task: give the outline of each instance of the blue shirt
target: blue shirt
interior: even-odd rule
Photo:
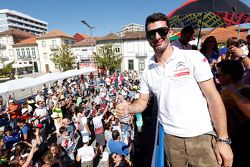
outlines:
[[[110,154],[115,153],[122,155],[123,155],[127,156],[129,153],[128,147],[124,142],[120,141],[118,141],[110,140],[108,143],[109,148],[110,152]]]
[[[13,136],[4,136],[3,140],[7,143],[5,143],[6,145],[6,149],[11,149],[14,143],[21,141],[20,140],[20,133],[16,132],[15,132],[11,135]]]

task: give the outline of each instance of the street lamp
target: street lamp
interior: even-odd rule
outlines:
[[[82,23],[87,26],[90,30],[90,35],[92,38],[92,29],[97,28],[93,26],[90,26],[85,20],[81,20],[81,24]]]
[[[91,43],[92,54],[90,60],[91,64],[94,64],[94,62],[92,62],[93,54],[93,42],[94,40],[93,39],[93,37],[92,30],[97,27],[93,26],[90,26],[85,20],[81,20],[81,24],[82,23],[88,27],[90,32],[91,41],[90,39],[90,41]],[[91,40],[93,40],[93,41],[92,42]]]

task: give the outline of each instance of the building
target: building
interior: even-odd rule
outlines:
[[[152,48],[149,44],[147,40],[145,35],[145,31],[139,31],[135,32],[126,32],[122,38],[123,42],[123,61],[121,67],[121,71],[131,71],[135,70],[141,72],[142,72],[149,62],[149,58],[153,56],[154,52]]]
[[[130,23],[132,24],[129,24],[125,26],[123,26],[121,31],[116,34],[121,37],[123,36],[125,32],[129,32],[142,31],[144,30],[144,26],[140,24]]]
[[[15,62],[17,59],[13,45],[22,41],[23,40],[33,37],[35,37],[35,35],[30,33],[18,30],[16,30],[12,29],[14,30],[9,30],[2,32],[0,32],[0,56],[6,58],[7,62]]]
[[[92,56],[95,51],[96,53],[96,41],[95,39],[90,37],[80,41],[71,46],[72,50],[72,51],[76,57],[76,61],[78,65],[79,69],[80,68],[86,67],[93,66],[93,61],[94,63]]]
[[[73,36],[76,40],[76,42],[79,42],[87,38],[88,38],[90,37],[84,34],[78,33],[77,33]]]
[[[15,29],[20,30],[27,32],[29,32],[33,34],[38,35],[42,34],[48,30],[48,23],[44,21],[37,19],[25,14],[13,10],[5,9],[1,9],[0,12],[0,32],[4,32],[3,31]]]
[[[54,64],[50,59],[50,55],[54,53],[55,52],[59,51],[62,45],[68,45],[70,46],[74,44],[75,42],[75,41],[74,37],[70,36],[59,30],[54,30],[52,31],[47,33],[43,35],[36,38],[37,48],[38,46],[39,57],[41,64],[41,72],[44,73],[59,71],[60,70],[56,69]]]
[[[33,37],[26,39],[17,43],[13,45],[13,49],[15,50],[16,59],[15,60],[16,67],[24,67],[22,68],[16,68],[17,70],[17,74],[21,75],[24,74],[36,72],[40,72],[41,67],[41,63],[39,57],[38,49],[36,41],[36,37]]]

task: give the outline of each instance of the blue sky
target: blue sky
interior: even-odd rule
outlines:
[[[132,23],[144,24],[145,18],[149,15],[155,12],[160,12],[168,14],[187,0],[0,0],[0,9],[9,9],[18,11],[29,15],[35,18],[48,22],[49,27],[49,31],[54,29],[58,29],[68,34],[69,35],[73,35],[78,32],[83,33],[89,35],[89,29],[79,21],[83,19],[91,25],[96,27],[93,31],[93,36],[102,36],[106,35],[111,32],[115,33],[121,30],[122,26]],[[243,0],[241,1],[250,6],[250,0]],[[250,28],[249,23],[247,26]]]

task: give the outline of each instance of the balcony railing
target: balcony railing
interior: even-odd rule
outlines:
[[[57,45],[51,45],[50,48],[51,51],[56,51],[60,49],[61,48]]]
[[[135,53],[136,57],[147,57],[147,53],[143,52],[142,53],[138,52],[140,53]]]

